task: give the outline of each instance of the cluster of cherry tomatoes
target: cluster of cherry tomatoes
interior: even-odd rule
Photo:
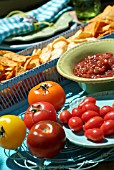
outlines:
[[[93,97],[86,97],[79,105],[70,112],[68,110],[64,110],[59,114],[59,118],[60,120],[63,124],[67,124],[70,129],[74,132],[78,132],[82,130],[84,131],[84,134],[87,138],[88,139],[95,142],[98,142],[102,141],[105,136],[113,135],[114,133],[114,104],[111,105],[113,106],[105,105],[100,108],[96,103],[96,99]]]

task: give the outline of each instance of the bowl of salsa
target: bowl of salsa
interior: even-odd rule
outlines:
[[[64,77],[78,83],[80,87],[88,93],[98,92],[101,91],[114,90],[114,39],[108,39],[96,40],[91,42],[87,42],[79,45],[71,49],[64,54],[59,59],[57,63],[57,71]]]

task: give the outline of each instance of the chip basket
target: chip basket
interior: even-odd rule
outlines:
[[[27,102],[27,98],[29,90],[34,86],[43,81],[50,80],[55,81],[59,83],[63,81],[66,78],[64,78],[57,72],[56,68],[56,64],[58,60],[58,58],[51,61],[41,65],[22,74],[18,76],[4,82],[0,84],[0,115],[7,114],[11,113],[14,109],[24,106]],[[19,53],[19,54],[27,56],[27,55],[31,55],[34,49],[38,48],[42,49],[44,47],[48,44],[54,41],[54,39],[58,38],[60,35],[65,37],[66,38],[67,38],[75,34],[76,30],[78,30],[80,26],[78,26],[78,27],[71,30],[69,30],[65,32],[47,40],[43,42],[39,43],[35,46],[28,48],[20,52]]]

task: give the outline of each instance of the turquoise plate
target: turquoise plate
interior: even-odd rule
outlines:
[[[93,148],[98,148],[113,147],[114,145],[114,135],[109,137],[104,138],[104,140],[102,142],[96,143],[89,140],[84,136],[83,131],[76,133],[72,132],[67,126],[64,126],[64,128],[66,135],[67,139],[74,144],[82,147]],[[97,104],[100,108],[101,107],[105,105],[109,105],[111,106],[114,102],[114,91],[104,91],[106,92],[101,92],[93,94],[93,96],[91,93],[91,96],[95,97],[97,100]],[[75,100],[70,104],[68,109],[71,111],[74,107],[77,107],[79,103],[83,100],[84,97],[80,98],[79,98]]]

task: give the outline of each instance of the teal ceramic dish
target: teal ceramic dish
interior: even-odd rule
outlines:
[[[64,53],[62,57],[60,57],[57,63],[57,71],[64,77],[73,81],[78,82],[79,86],[85,91],[88,93],[92,93],[97,92],[109,90],[114,90],[114,77],[100,78],[95,79],[85,78],[79,77],[74,75],[72,70],[75,65],[89,55],[100,53],[110,52],[114,54],[114,39],[101,39],[103,40],[99,40],[83,43],[71,49],[65,53]]]
[[[94,142],[90,140],[87,139],[84,135],[84,131],[82,131],[75,133],[66,125],[63,126],[63,127],[65,131],[67,139],[72,143],[76,145],[76,146],[80,146],[86,148],[105,148],[114,147],[114,135],[109,136],[104,138],[101,142]],[[112,105],[114,102],[114,91],[105,91],[103,92],[99,92],[91,94],[92,95],[91,96],[96,98],[96,102],[97,106],[101,107],[100,108],[104,106],[104,103],[109,106],[113,106]],[[74,108],[78,107],[79,103],[85,98],[88,96],[83,96],[83,97],[78,98],[71,102],[68,108],[67,109],[71,112],[73,109]],[[88,97],[89,96],[90,96],[89,94]]]

